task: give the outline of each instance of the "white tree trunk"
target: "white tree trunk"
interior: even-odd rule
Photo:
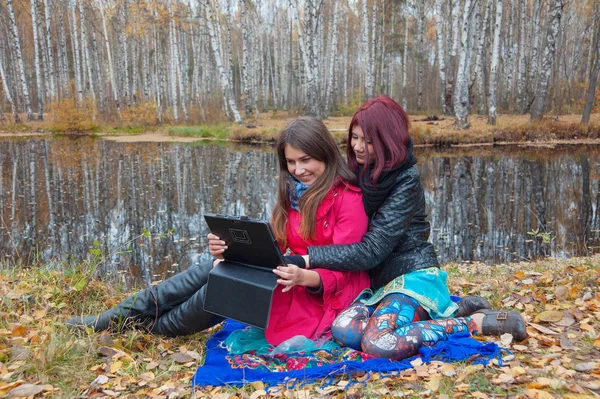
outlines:
[[[437,49],[439,77],[440,79],[440,101],[444,115],[449,114],[446,106],[446,72],[444,44],[444,33],[443,26],[444,24],[442,12],[442,7],[445,0],[436,0],[435,5],[436,29]]]
[[[175,41],[174,23],[172,17],[169,24],[170,50],[171,55],[170,60],[170,75],[169,77],[171,93],[171,99],[173,111],[173,116],[175,121],[179,121],[179,117],[178,110],[177,76],[178,66],[179,62],[177,54],[177,45]]]
[[[81,30],[81,43],[83,58],[83,63],[82,67],[87,72],[89,88],[89,92],[91,93],[93,101],[97,103],[97,97],[96,97],[94,81],[93,71],[91,63],[91,59],[89,51],[89,43],[87,35],[85,12],[83,1],[80,1],[79,4],[80,18]]]
[[[229,79],[221,61],[221,56],[212,15],[212,7],[209,0],[203,0],[204,9],[205,9],[206,22],[211,42],[214,57],[221,82],[222,89],[228,101],[228,105],[236,122],[242,125],[243,121],[233,99],[233,93],[229,83]]]
[[[483,60],[485,48],[486,34],[489,22],[492,0],[488,0],[485,10],[483,23],[479,33],[479,38],[477,50],[477,55],[475,68],[476,76],[476,89],[478,113],[481,114],[485,114],[485,83],[484,79],[485,79],[483,67]]]
[[[411,0],[407,0],[407,4],[405,6],[405,19],[404,42],[404,46],[402,58],[402,106],[406,112],[407,109],[407,75],[408,53],[408,48],[409,14],[409,10],[411,6]]]
[[[424,67],[426,61],[425,56],[425,18],[424,1],[417,1],[416,4],[417,34],[416,43],[418,56],[417,61],[417,110],[422,110],[423,106],[423,89]]]
[[[517,112],[522,113],[525,107],[526,83],[527,72],[526,69],[526,64],[525,43],[526,39],[525,30],[527,15],[527,4],[526,0],[521,0],[521,13],[519,47],[518,75],[516,104],[515,107]]]
[[[369,62],[370,64],[369,53],[369,26],[368,13],[367,0],[360,0],[360,22],[361,26],[360,57],[360,62],[361,74],[364,80],[366,95],[367,99],[371,94],[372,87],[369,86],[368,76]]]
[[[18,114],[16,105],[11,93],[11,91],[5,70],[4,63],[4,48],[0,46],[0,80],[1,80],[6,98],[10,104],[11,110],[15,123],[20,123],[20,119]]]
[[[64,16],[62,9],[59,13],[60,44],[57,46],[58,66],[59,71],[58,76],[60,81],[59,86],[62,94],[66,91],[68,82],[69,68],[67,57],[67,46]]]
[[[315,48],[316,42],[316,34],[315,30],[317,14],[316,10],[316,6],[312,1],[308,1],[308,10],[305,11],[309,18],[305,20],[305,32],[307,36],[308,46],[305,45],[303,32],[298,15],[298,11],[292,1],[290,0],[290,8],[293,15],[298,34],[297,33],[299,47],[302,53],[304,75],[306,78],[306,98],[305,103],[308,115],[317,117],[319,116],[318,89],[316,74],[317,73]]]
[[[81,71],[81,61],[79,45],[79,38],[77,26],[77,18],[76,14],[77,0],[75,0],[73,4],[70,5],[70,17],[71,21],[70,25],[71,29],[71,39],[74,55],[73,55],[75,75],[75,86],[77,102],[81,103],[83,99],[83,87]]]
[[[531,120],[540,120],[543,114],[548,90],[556,46],[556,42],[560,28],[560,24],[562,15],[562,11],[564,7],[564,0],[552,0],[550,11],[550,18],[546,35],[546,43],[542,57],[542,62],[536,90],[536,97],[533,104],[531,115]]]
[[[103,36],[105,44],[107,56],[107,62],[108,74],[110,78],[111,89],[116,106],[120,116],[120,106],[118,88],[116,84],[114,69],[113,65],[112,56],[109,38],[104,10],[105,9],[105,5],[103,1],[100,1],[99,8],[102,20],[103,28]]]
[[[500,42],[500,38],[502,26],[502,6],[503,0],[496,0],[496,15],[494,33],[494,38],[492,48],[492,55],[490,71],[489,93],[488,102],[488,124],[495,125],[497,117],[497,96],[498,74],[499,62]]]
[[[329,59],[329,69],[326,77],[327,83],[325,91],[325,96],[324,105],[325,109],[324,113],[324,117],[328,117],[330,98],[331,100],[331,93],[333,86],[334,71],[334,67],[337,57],[338,30],[337,29],[339,23],[340,15],[338,11],[337,2],[334,2],[332,6],[333,8],[332,12],[335,17],[333,25],[331,28],[332,29],[330,49],[326,55]]]
[[[595,56],[594,66],[591,71],[590,80],[587,91],[586,96],[586,101],[582,117],[581,124],[588,124],[595,99],[596,93],[596,89],[597,81],[600,76],[600,28],[597,30],[596,41],[596,47],[593,53]],[[597,3],[595,7],[595,15],[600,15],[600,3]],[[592,42],[594,42],[592,37]]]
[[[465,0],[461,29],[461,36],[459,52],[459,60],[457,72],[456,85],[454,93],[454,100],[453,104],[456,118],[455,122],[455,126],[461,129],[468,129],[470,126],[468,122],[469,106],[469,89],[468,59],[470,50],[469,45],[469,28],[472,22],[470,17],[472,0]]]
[[[33,33],[34,55],[34,60],[36,75],[37,91],[38,113],[38,120],[43,120],[43,103],[44,85],[40,62],[40,44],[38,39],[39,19],[38,10],[36,2],[38,0],[30,0],[31,4],[32,28]]]
[[[240,12],[242,36],[242,88],[244,99],[245,113],[246,119],[252,116],[252,105],[250,89],[250,56],[249,29],[246,12],[246,0],[240,0],[239,6],[240,8]]]
[[[33,111],[32,111],[29,91],[26,79],[24,65],[16,20],[12,4],[13,0],[6,0],[10,26],[11,42],[12,53],[16,55],[17,59],[16,60],[23,96],[27,113],[27,120],[30,121],[34,119]]]
[[[48,65],[46,66],[50,79],[50,93],[49,93],[52,98],[56,98],[57,94],[56,69],[55,70],[54,59],[52,34],[51,15],[50,0],[44,0],[45,16],[46,41],[48,57]]]
[[[541,3],[541,0],[534,0],[533,7],[533,21],[532,25],[533,33],[532,32],[533,37],[532,42],[527,85],[526,103],[523,109],[523,113],[528,113],[535,98],[534,90],[537,76],[538,66],[538,54],[540,34]]]
[[[455,58],[458,54],[461,34],[460,25],[461,27],[461,0],[451,0],[452,8],[451,14],[452,22],[452,30],[451,34],[452,42],[451,56]]]

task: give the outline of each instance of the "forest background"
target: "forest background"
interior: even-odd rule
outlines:
[[[252,123],[264,112],[288,111],[287,115],[307,114],[322,117],[349,115],[367,98],[384,93],[396,99],[412,114],[442,114],[455,117],[455,128],[469,128],[469,114],[485,115],[489,124],[495,125],[498,113],[528,115],[535,121],[544,115],[583,114],[583,124],[600,103],[600,90],[595,90],[600,67],[600,1],[546,0],[303,0],[194,0],[174,1],[140,0],[1,0],[0,5],[0,118],[6,125],[23,120],[47,119],[47,123],[32,125],[45,131],[98,130],[101,125],[149,128],[159,124],[210,124],[223,120]]]

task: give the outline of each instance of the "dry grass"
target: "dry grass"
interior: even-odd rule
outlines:
[[[444,117],[438,121],[425,121],[424,115],[410,115],[411,127],[411,135],[416,145],[443,146],[470,145],[485,145],[511,143],[588,142],[586,141],[600,142],[600,113],[591,115],[590,125],[584,126],[579,123],[581,116],[575,114],[545,117],[541,122],[530,123],[528,115],[499,115],[496,126],[487,125],[487,116],[471,115],[469,119],[472,128],[466,130],[455,129],[453,117]],[[167,136],[178,136],[180,131],[182,136],[206,139],[228,140],[251,143],[272,143],[281,129],[290,121],[299,115],[298,110],[262,113],[248,120],[242,125],[229,122],[213,122],[202,125],[175,125],[169,120],[163,120],[163,126],[157,129],[149,125],[147,131],[156,130],[154,141]],[[35,132],[56,131],[56,127],[46,122],[32,121],[21,124],[0,123],[0,136],[12,136],[25,135]],[[323,121],[340,143],[344,142],[351,116],[333,116]],[[121,133],[134,134],[144,133],[142,128],[138,127],[133,131],[125,130],[123,122],[115,123],[115,127],[107,123],[93,130],[95,134],[102,135],[113,135]],[[147,114],[153,116],[152,108],[148,106]],[[140,121],[135,119],[135,125],[140,127]]]
[[[447,264],[443,267],[449,272],[451,292],[458,295],[477,294],[488,298],[494,306],[516,309],[522,313],[528,325],[529,339],[522,343],[504,341],[503,345],[512,351],[514,356],[505,357],[504,365],[474,366],[469,362],[449,364],[434,362],[389,375],[375,373],[353,375],[352,379],[363,384],[345,387],[350,376],[340,374],[326,391],[322,390],[319,383],[288,389],[282,386],[271,392],[258,382],[241,387],[205,387],[192,394],[190,387],[191,376],[202,362],[205,342],[210,332],[184,338],[169,339],[134,331],[110,334],[86,332],[72,334],[62,324],[66,316],[100,311],[117,303],[127,293],[93,277],[93,270],[85,266],[24,268],[0,264],[0,396],[6,395],[13,388],[30,384],[41,389],[40,395],[53,398],[104,397],[137,398],[141,397],[182,398],[217,397],[221,398],[296,397],[370,398],[376,397],[577,398],[597,397],[600,392],[600,296],[597,287],[600,282],[600,256],[564,260],[549,259],[506,265],[490,265],[482,263]],[[497,338],[482,339],[499,342]]]

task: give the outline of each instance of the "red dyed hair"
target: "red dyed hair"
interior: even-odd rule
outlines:
[[[405,160],[407,154],[409,122],[408,116],[398,103],[386,96],[380,96],[363,104],[354,114],[349,127],[346,150],[349,167],[356,172],[359,165],[351,145],[352,132],[356,125],[359,125],[365,137],[365,141],[370,140],[375,152],[375,160],[371,177],[374,184],[383,170],[393,168]],[[365,147],[366,159],[369,159],[368,147]],[[366,173],[370,166],[362,171]]]

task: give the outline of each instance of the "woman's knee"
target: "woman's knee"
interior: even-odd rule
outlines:
[[[369,308],[361,304],[356,304],[339,314],[333,323],[331,329],[332,337],[338,342],[344,346],[350,347],[357,350],[362,349],[360,344],[364,329],[369,319]]]

